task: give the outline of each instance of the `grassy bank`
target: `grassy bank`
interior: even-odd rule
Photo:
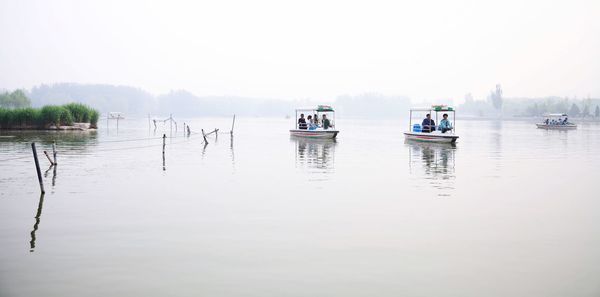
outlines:
[[[47,129],[52,126],[69,126],[76,122],[79,123],[90,123],[90,126],[95,128],[99,117],[98,111],[80,103],[72,103],[59,106],[50,105],[39,108],[18,108],[14,109],[0,108],[0,129]]]

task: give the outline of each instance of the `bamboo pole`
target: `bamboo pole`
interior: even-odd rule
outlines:
[[[235,113],[233,116],[232,126],[230,132],[231,135],[233,135],[234,126],[235,122]]]
[[[53,152],[53,164],[56,165],[57,165],[57,157],[56,146],[56,142],[53,142],[52,146]]]
[[[43,184],[42,176],[41,172],[38,158],[36,148],[35,142],[32,142],[31,145],[35,163],[36,169],[37,174],[40,187],[41,191],[41,193],[45,193],[44,187]]]
[[[165,164],[165,154],[166,138],[166,134],[163,134],[163,147],[162,151],[163,165],[163,171],[167,170],[166,169]]]
[[[205,143],[208,144],[208,142],[206,136],[206,135],[203,129],[201,129],[201,130]]]
[[[49,161],[52,167],[54,164],[54,163],[52,159],[50,157],[49,153],[47,151],[43,151],[43,152]]]

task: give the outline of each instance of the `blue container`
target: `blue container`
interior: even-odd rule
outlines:
[[[413,132],[422,132],[422,129],[420,124],[413,124]]]

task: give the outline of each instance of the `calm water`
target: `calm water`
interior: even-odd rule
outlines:
[[[600,296],[600,200],[597,189],[600,161],[600,125],[586,123],[574,131],[544,131],[527,122],[458,121],[457,130],[462,137],[456,146],[405,143],[401,133],[407,124],[401,121],[338,120],[338,127],[342,130],[336,142],[289,139],[288,131],[292,120],[252,118],[237,119],[234,138],[224,133],[204,147],[198,134],[186,139],[180,130],[167,141],[164,169],[162,157],[162,139],[154,138],[169,130],[161,125],[154,136],[144,119],[122,121],[118,131],[104,122],[96,133],[1,133],[18,137],[0,139],[0,296],[442,296]],[[47,194],[41,200],[29,142],[37,141]],[[228,118],[190,119],[192,130],[219,128],[227,132],[231,124]],[[55,138],[58,143],[58,164],[55,172],[42,154]]]

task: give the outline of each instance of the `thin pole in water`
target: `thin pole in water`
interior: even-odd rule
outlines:
[[[40,187],[41,191],[41,193],[45,193],[44,187],[43,184],[42,176],[41,172],[38,158],[36,148],[35,142],[32,142],[31,145],[35,163],[36,169],[37,174]]]
[[[165,154],[166,138],[166,134],[163,134],[163,147],[162,151],[163,165],[163,171],[167,170],[166,169],[165,164]]]
[[[54,164],[54,163],[52,159],[50,157],[49,153],[47,151],[43,151],[43,152],[49,161],[52,167]]]
[[[57,157],[56,146],[56,142],[53,142],[52,146],[53,152],[53,160],[54,158],[53,162],[55,166],[57,163]]]
[[[232,126],[231,129],[230,134],[233,135],[234,126],[235,122],[235,113],[233,116]]]
[[[206,145],[207,143],[208,145],[208,142],[206,138],[206,135],[203,129],[201,129],[202,134]]]

